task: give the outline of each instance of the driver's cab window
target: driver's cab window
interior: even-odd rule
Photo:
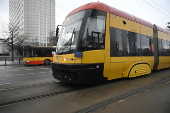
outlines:
[[[105,28],[105,15],[104,15],[105,13],[101,11],[93,10],[91,16],[87,19],[87,23],[86,25],[84,34],[82,40],[82,47],[83,51],[94,50],[100,49],[104,49],[104,44]]]

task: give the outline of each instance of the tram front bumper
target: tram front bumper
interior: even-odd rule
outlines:
[[[52,70],[52,74],[54,78],[59,80],[60,81],[69,83],[82,84],[86,84],[97,83],[102,81],[106,81],[108,79],[104,77],[103,74],[104,67],[104,63],[87,64],[61,64],[52,62],[51,65]]]

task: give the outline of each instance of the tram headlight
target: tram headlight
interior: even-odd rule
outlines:
[[[97,65],[96,68],[99,68],[99,65]]]

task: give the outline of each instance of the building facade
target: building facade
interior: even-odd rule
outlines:
[[[29,38],[25,40],[26,43],[32,45],[47,46],[49,42],[49,38],[51,34],[55,31],[55,0],[9,0],[9,25],[10,25],[15,28],[14,32],[15,36],[25,35]]]

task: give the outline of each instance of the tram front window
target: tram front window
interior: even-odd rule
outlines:
[[[74,14],[66,18],[63,25],[62,30],[61,30],[58,42],[56,52],[58,54],[64,54],[73,53],[73,52],[76,48],[79,35],[80,29],[85,13],[86,10],[82,11],[81,11]]]
[[[105,20],[106,16],[105,18],[106,13],[101,11],[96,10],[92,10],[91,16],[87,19],[87,23],[85,27],[85,31],[82,39],[82,51],[87,51],[91,50],[104,49],[104,44],[105,28]]]

